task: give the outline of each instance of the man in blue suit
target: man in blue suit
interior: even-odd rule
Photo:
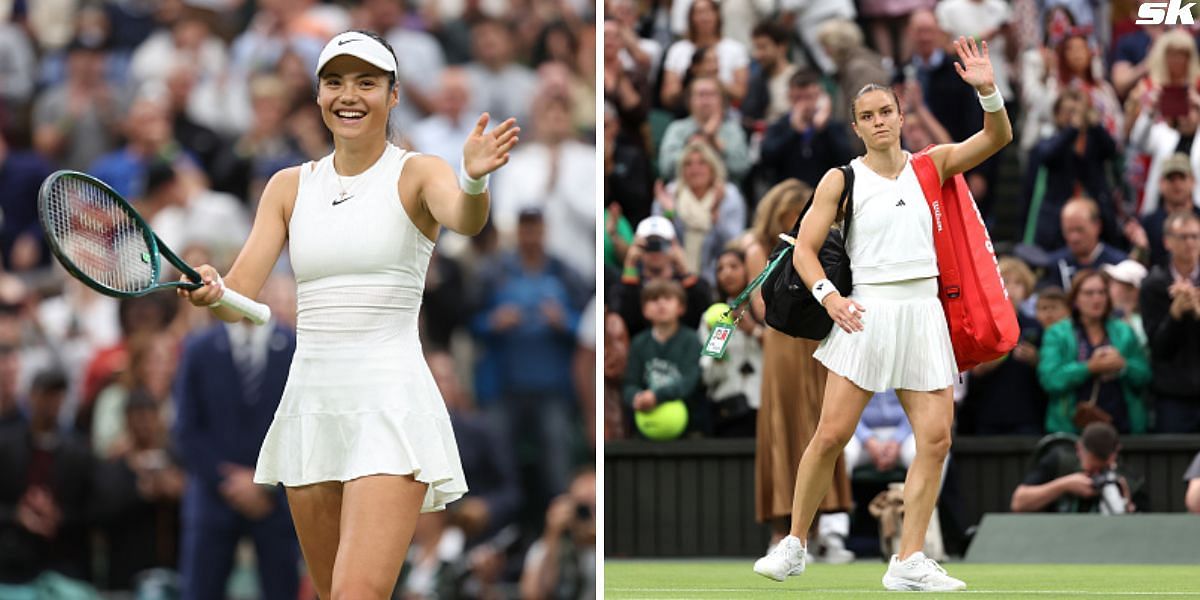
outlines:
[[[298,594],[298,544],[282,488],[255,485],[252,478],[258,453],[283,392],[295,346],[295,332],[272,321],[258,328],[244,322],[233,324],[220,323],[186,338],[173,390],[178,412],[175,430],[176,443],[189,477],[182,507],[182,543],[180,567],[184,600],[219,600],[225,598],[236,546],[247,535],[254,540],[262,595],[265,600],[294,600]]]

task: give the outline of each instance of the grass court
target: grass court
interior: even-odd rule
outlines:
[[[606,559],[604,565],[604,599],[610,600],[692,599],[821,598],[870,598],[899,593],[885,591],[880,581],[887,565],[878,560],[864,560],[846,565],[810,564],[805,574],[782,583],[772,581],[752,573],[753,557],[742,560],[634,560]],[[969,588],[962,592],[919,594],[921,599],[958,598],[982,599],[1023,598],[1033,599],[1068,598],[1088,599],[1111,598],[1200,598],[1200,566],[1172,565],[1082,565],[1076,564],[1036,565],[971,564],[948,562],[944,565],[951,575],[966,582]]]

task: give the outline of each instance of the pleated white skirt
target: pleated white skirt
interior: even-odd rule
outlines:
[[[863,389],[879,392],[889,389],[902,389],[918,391],[933,391],[951,386],[957,375],[957,366],[944,313],[938,297],[937,277],[878,284],[855,284],[850,297],[864,307],[863,332],[847,333],[835,324],[832,333],[824,339],[813,356],[831,371],[845,377]]]
[[[347,481],[374,474],[409,475],[428,486],[421,512],[439,511],[468,491],[449,414],[417,340],[416,315],[393,314],[395,324],[374,335],[366,331],[356,337],[363,342],[331,343],[338,336],[321,330],[320,315],[309,315],[308,327],[301,329],[284,393],[260,451],[254,482],[300,486],[326,481]]]

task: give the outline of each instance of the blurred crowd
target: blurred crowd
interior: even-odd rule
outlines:
[[[36,199],[42,179],[60,167],[90,172],[130,199],[165,242],[190,263],[228,269],[250,229],[261,190],[274,171],[328,155],[334,146],[315,100],[317,54],[332,35],[350,29],[374,30],[390,42],[399,60],[400,103],[391,116],[392,142],[460,165],[462,144],[481,112],[490,112],[493,124],[515,115],[525,134],[510,163],[492,179],[492,221],[477,238],[443,233],[429,269],[421,322],[422,347],[451,413],[471,493],[442,513],[421,516],[396,598],[594,598],[595,478],[594,474],[595,332],[595,7],[585,1],[271,0],[18,0],[0,3],[0,440],[0,597],[52,590],[55,598],[90,598],[93,587],[109,598],[274,598],[300,581],[301,598],[316,598],[304,577],[282,491],[254,485],[251,477],[259,443],[277,405],[295,344],[296,286],[285,254],[260,297],[273,308],[273,321],[260,328],[224,324],[167,292],[120,301],[99,295],[66,275],[49,253],[37,220]]]
[[[1080,432],[1089,422],[1110,422],[1121,434],[1200,433],[1200,193],[1200,143],[1194,143],[1200,118],[1200,27],[1134,24],[1140,2],[1131,0],[824,0],[820,2],[682,0],[655,2],[606,0],[604,18],[605,439],[763,436],[757,411],[780,377],[791,382],[797,375],[764,369],[763,339],[775,335],[765,327],[760,296],[751,295],[723,359],[700,357],[702,344],[730,304],[759,272],[826,172],[864,152],[852,128],[849,100],[866,83],[892,86],[904,116],[901,144],[912,153],[934,144],[962,141],[982,128],[982,110],[973,90],[956,74],[950,41],[964,35],[986,42],[1017,138],[1004,151],[965,175],[1000,256],[1001,272],[1021,324],[1020,344],[1008,355],[967,372],[955,390],[957,435],[1033,435]],[[903,454],[899,437],[889,446],[890,464]],[[787,394],[806,393],[789,384]]]

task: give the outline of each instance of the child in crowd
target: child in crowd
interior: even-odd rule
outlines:
[[[747,300],[735,334],[731,336],[721,359],[705,356],[700,357],[701,378],[712,401],[714,434],[719,437],[754,437],[757,412],[760,402],[763,353],[761,340],[765,326],[755,320]],[[729,305],[748,285],[751,275],[747,270],[744,254],[739,250],[730,248],[723,251],[718,258],[716,278],[719,302],[708,309],[699,327],[699,341],[707,340],[716,322],[727,309]]]
[[[674,418],[666,433],[660,430],[650,433],[644,424],[665,413],[678,414],[678,409],[686,407],[686,425],[689,430],[706,431],[708,418],[692,404],[699,381],[700,342],[694,330],[680,328],[680,320],[686,309],[686,297],[682,286],[674,280],[659,279],[648,282],[641,292],[642,313],[652,327],[636,335],[631,343],[624,389],[624,401],[634,409],[639,428],[643,435],[657,439],[677,437],[684,428]],[[673,401],[683,404],[669,406]]]
[[[1070,317],[1071,312],[1066,293],[1060,288],[1053,286],[1049,286],[1041,289],[1037,297],[1035,317],[1044,330],[1062,320]]]

